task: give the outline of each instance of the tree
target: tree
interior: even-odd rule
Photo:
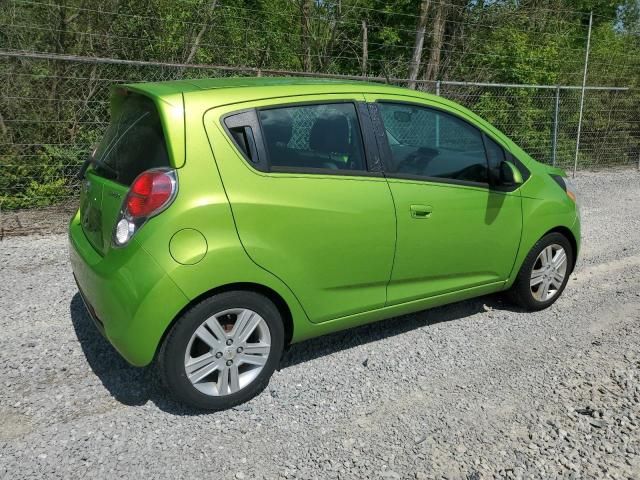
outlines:
[[[408,75],[408,87],[415,89],[417,76],[419,72],[425,35],[428,12],[430,4],[430,0],[421,0],[420,9],[417,24],[412,56],[410,61]]]

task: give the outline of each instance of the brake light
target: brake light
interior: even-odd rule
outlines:
[[[126,244],[148,219],[158,214],[168,207],[175,197],[177,190],[177,177],[174,170],[162,168],[145,171],[134,180],[124,201],[114,233],[113,239],[116,246],[122,246]]]
[[[132,217],[147,217],[152,215],[158,210],[164,207],[167,202],[172,197],[174,180],[168,172],[155,170],[156,171],[148,171],[143,173],[135,179],[127,196],[126,201],[126,209]]]

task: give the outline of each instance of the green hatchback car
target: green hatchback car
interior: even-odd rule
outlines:
[[[494,127],[455,102],[411,90],[372,83],[285,78],[235,78],[124,85],[113,88],[110,127],[83,167],[80,206],[69,227],[71,264],[81,295],[98,329],[130,364],[143,367],[154,361],[165,384],[177,399],[198,408],[219,410],[247,401],[265,388],[287,345],[331,332],[493,292],[505,291],[525,310],[545,309],[560,296],[574,267],[580,243],[580,221],[575,192],[562,170],[538,163]]]

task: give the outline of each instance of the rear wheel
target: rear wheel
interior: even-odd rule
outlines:
[[[234,291],[219,294],[205,300],[187,311],[171,329],[159,352],[158,365],[162,379],[173,395],[182,402],[198,408],[210,410],[222,410],[247,401],[257,395],[265,388],[281,357],[284,345],[284,330],[280,312],[269,299],[253,292]]]
[[[561,233],[553,232],[546,235],[537,242],[527,256],[509,293],[514,303],[528,310],[540,310],[548,307],[558,299],[565,287],[574,264],[574,254],[570,242]]]

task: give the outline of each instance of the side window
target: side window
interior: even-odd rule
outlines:
[[[265,146],[268,155],[270,168],[276,170],[305,169],[321,169],[329,172],[342,170],[349,171],[366,171],[362,140],[355,105],[350,103],[307,105],[265,109],[258,111],[263,133]]]
[[[500,179],[500,167],[502,163],[506,159],[505,152],[500,145],[484,134],[484,139],[486,150],[490,175],[492,176],[494,185],[498,183]]]
[[[380,103],[379,106],[382,119],[386,130],[391,152],[391,164],[386,167],[392,173],[488,183],[488,175],[487,160],[481,132],[466,122],[450,114],[425,107],[401,104]]]

